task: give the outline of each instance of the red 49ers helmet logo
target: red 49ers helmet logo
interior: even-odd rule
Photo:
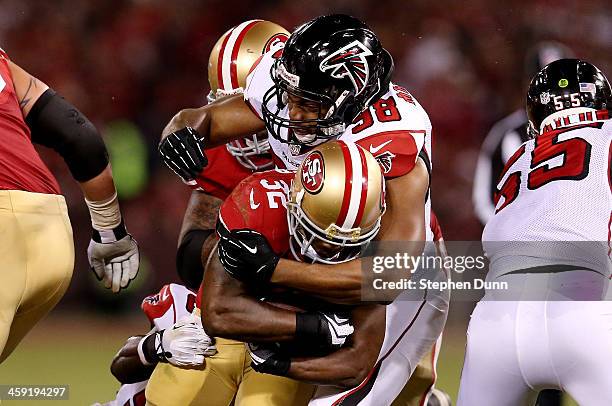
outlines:
[[[305,189],[312,194],[318,193],[322,188],[324,181],[324,163],[322,154],[318,151],[314,151],[306,157],[302,166],[301,175],[301,180]]]

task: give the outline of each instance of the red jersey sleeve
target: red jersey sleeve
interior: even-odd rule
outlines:
[[[253,174],[239,184],[224,202],[220,209],[219,220],[223,228],[229,231],[241,229],[249,229],[260,233],[265,236],[274,251],[281,256],[288,250],[288,230],[286,208],[288,189],[294,174],[287,171],[272,170]]]
[[[427,114],[417,101],[403,87],[391,84],[388,92],[361,113],[341,138],[358,144],[370,152],[378,161],[383,171],[385,178],[393,178],[405,175],[413,169],[420,151],[424,150],[430,157],[431,137],[431,123]]]

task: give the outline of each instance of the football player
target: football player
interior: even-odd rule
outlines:
[[[612,181],[612,123],[609,118],[612,101],[612,90],[605,75],[590,63],[575,59],[561,59],[546,66],[532,80],[527,93],[527,114],[531,139],[519,148],[508,161],[497,186],[495,213],[483,231],[483,246],[491,262],[487,280],[508,283],[508,290],[488,290],[473,312],[469,326],[465,361],[457,405],[515,405],[532,403],[538,389],[555,388],[567,392],[581,405],[612,405],[612,388],[609,383],[612,331],[610,302],[604,301],[611,271]]]
[[[508,160],[519,147],[530,138],[527,131],[528,124],[525,110],[523,105],[511,114],[494,124],[482,144],[475,172],[472,196],[475,214],[484,226],[489,219],[494,215],[495,209],[494,196],[499,178]],[[572,51],[564,45],[556,42],[546,41],[538,44],[528,51],[525,60],[525,81],[529,80],[544,67],[555,60],[573,57]],[[561,406],[561,392],[554,390],[544,390],[538,398],[537,406]]]
[[[207,163],[200,151],[267,128],[274,160],[278,167],[295,170],[311,148],[327,140],[337,138],[355,142],[367,149],[377,158],[388,181],[388,211],[377,239],[383,241],[402,241],[412,255],[421,255],[425,241],[432,239],[429,223],[430,210],[429,179],[431,148],[431,125],[427,114],[408,91],[392,83],[393,61],[374,34],[363,22],[345,15],[332,15],[317,18],[303,25],[292,34],[284,50],[266,53],[250,75],[243,97],[231,96],[214,105],[180,111],[164,129],[159,149],[163,159],[186,182],[192,181]],[[283,259],[258,273],[260,284],[271,282],[318,296],[329,301],[341,303],[359,303],[361,299],[362,273],[359,259],[340,265],[298,263]],[[354,208],[344,207],[344,221],[350,222],[357,213]],[[251,272],[252,264],[244,262],[236,272]]]
[[[194,190],[185,214],[180,234],[177,255],[177,267],[180,277],[187,287],[197,290],[202,283],[203,267],[212,248],[213,232],[220,205],[238,183],[252,173],[272,166],[267,135],[264,131],[207,151],[207,156],[212,164],[203,170],[190,184]],[[250,20],[228,30],[216,43],[209,58],[208,75],[210,90],[207,100],[211,103],[228,96],[242,93],[246,82],[246,77],[254,63],[261,54],[278,48],[288,37],[288,32],[279,25],[263,20]],[[212,403],[211,393],[220,392],[222,387],[233,386],[236,392],[240,384],[241,393],[253,393],[252,388],[264,386],[273,391],[289,394],[287,398],[281,397],[283,401],[291,402],[290,390],[301,385],[290,381],[252,373],[244,358],[248,358],[244,344],[232,340],[220,339],[217,343],[219,355],[209,360],[214,368],[214,376],[221,380],[207,380],[214,383],[206,398]],[[121,382],[130,382],[139,377],[149,377],[153,370],[153,366],[148,367],[135,350],[137,344],[145,340],[141,337],[130,338],[113,363],[113,372]],[[191,380],[183,379],[180,385],[169,392],[164,382],[156,379],[149,390],[154,401],[160,404],[181,404],[191,394],[190,387],[200,388]],[[132,386],[123,386],[118,396],[127,393],[132,397],[142,389],[143,400],[145,382]],[[208,371],[193,370],[188,374],[199,382],[207,379]],[[156,387],[163,398],[155,397]]]
[[[151,330],[148,334],[130,337],[114,358],[111,367],[111,372],[122,383],[115,400],[104,404],[104,406],[144,406],[146,402],[145,395],[145,389],[150,375],[158,362],[169,362],[179,366],[199,366],[203,364],[205,355],[211,356],[217,351],[210,339],[203,331],[199,317],[192,314],[194,310],[196,301],[196,294],[184,286],[172,283],[164,286],[158,293],[145,298],[141,304],[141,308],[150,322]]]
[[[272,249],[276,261],[281,256],[333,264],[345,263],[360,255],[379,230],[385,207],[383,178],[380,167],[369,152],[351,142],[333,141],[317,147],[308,154],[298,172],[270,171],[254,175],[240,184],[221,207],[218,230],[221,237],[218,261],[214,256],[210,261],[204,278],[202,307],[207,310],[203,316],[204,328],[212,335],[257,342],[249,346],[254,368],[259,371],[320,384],[311,405],[334,404],[339,401],[364,405],[390,405],[401,391],[419,360],[430,350],[440,334],[445,321],[448,298],[443,292],[438,296],[433,293],[405,292],[390,305],[364,304],[353,309],[351,316],[356,330],[347,346],[327,355],[312,357],[312,352],[320,348],[335,348],[344,343],[347,333],[352,330],[345,320],[322,313],[298,312],[262,303],[252,296],[257,295],[301,308],[338,309],[324,302],[310,299],[293,291],[279,292],[277,287],[268,290],[256,283],[256,275],[234,274],[237,262],[235,255],[246,248],[255,263],[254,257],[271,258],[265,250]],[[350,226],[338,225],[338,219],[345,204],[359,206],[360,214]],[[286,354],[277,342],[293,338],[299,350],[299,358]],[[229,277],[226,273],[243,279],[239,282]],[[356,192],[348,186],[360,185]],[[269,246],[260,243],[268,240]]]
[[[3,273],[0,288],[0,362],[4,361],[33,326],[59,302],[69,285],[74,265],[74,243],[65,200],[56,180],[39,156],[32,143],[40,144],[54,149],[63,157],[74,179],[79,182],[89,209],[93,230],[87,253],[90,265],[98,279],[115,293],[126,286],[136,276],[139,265],[139,255],[137,243],[127,232],[121,214],[105,146],[96,128],[79,110],[42,82],[11,61],[6,53],[0,49],[0,172],[0,255]]]
[[[255,171],[270,169],[273,165],[266,131],[261,131],[206,151],[210,164],[188,183],[194,189],[185,213],[180,233],[176,260],[178,273],[185,285],[196,291],[201,285],[203,273],[203,265],[208,257],[212,247],[211,243],[220,204],[231,192],[238,183]],[[207,99],[209,103],[233,95],[242,94],[246,85],[246,78],[254,64],[262,54],[279,48],[286,40],[289,34],[283,27],[268,21],[260,20],[248,20],[225,32],[215,44],[209,58],[208,69],[208,78],[210,89]],[[172,137],[167,142],[176,142]]]

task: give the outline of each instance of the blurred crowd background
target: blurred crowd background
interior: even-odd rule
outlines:
[[[471,201],[473,174],[479,146],[493,123],[522,104],[528,80],[524,73],[524,56],[528,49],[540,40],[557,40],[571,47],[578,57],[585,58],[612,76],[612,9],[608,0],[521,0],[494,2],[487,0],[454,1],[400,0],[379,1],[351,0],[270,1],[262,0],[55,0],[2,0],[0,10],[0,45],[16,63],[40,78],[80,108],[101,129],[110,152],[113,168],[128,228],[140,243],[143,266],[141,273],[125,295],[112,295],[100,287],[88,269],[85,252],[90,235],[89,218],[79,190],[59,156],[41,149],[41,154],[59,180],[68,202],[75,235],[77,258],[73,283],[61,306],[97,307],[102,302],[111,302],[104,309],[124,310],[164,283],[177,280],[174,261],[179,228],[190,191],[158,159],[156,147],[163,127],[179,109],[204,104],[207,91],[207,59],[214,42],[230,27],[251,18],[268,19],[290,29],[313,17],[332,12],[348,13],[366,20],[395,58],[395,82],[407,87],[427,110],[433,123],[433,204],[448,240],[479,240],[482,227],[474,216]]]

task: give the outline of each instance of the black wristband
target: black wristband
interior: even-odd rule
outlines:
[[[307,312],[305,313],[296,313],[296,326],[295,339],[301,341],[305,341],[309,342],[316,341],[317,343],[324,342],[321,332],[320,314]]]
[[[123,238],[128,235],[125,225],[122,219],[119,225],[113,229],[109,230],[99,230],[93,229],[92,236],[92,240],[98,243],[110,243],[115,242]]]
[[[155,342],[156,334],[152,334],[144,339],[142,346],[142,352],[147,362],[151,364],[155,364],[160,362],[155,346]]]

